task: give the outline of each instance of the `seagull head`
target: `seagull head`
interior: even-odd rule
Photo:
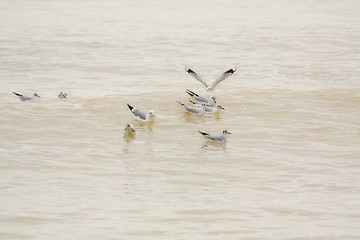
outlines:
[[[225,128],[223,131],[223,134],[231,134],[231,132],[228,132]]]
[[[225,108],[223,108],[219,103],[216,107],[220,109],[225,110]]]
[[[40,96],[36,93],[34,93],[34,97],[36,97],[40,98]]]

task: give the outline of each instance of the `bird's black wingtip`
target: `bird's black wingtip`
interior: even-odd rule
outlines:
[[[186,89],[186,93],[187,93],[191,96],[195,96],[193,95],[198,96],[199,96],[199,95],[192,91],[188,89]]]
[[[188,69],[185,68],[186,71],[190,74],[195,73],[192,69],[188,68]]]
[[[227,73],[232,74],[236,72],[237,68],[232,68],[228,70],[224,73],[226,74]]]
[[[201,131],[198,132],[203,135],[204,136],[210,135],[208,133]]]
[[[183,106],[184,106],[184,104],[178,101],[176,101],[177,103]]]
[[[186,72],[188,72],[190,74],[195,73],[192,69],[188,68],[185,68]]]
[[[127,105],[131,111],[135,108],[130,105],[128,103]]]

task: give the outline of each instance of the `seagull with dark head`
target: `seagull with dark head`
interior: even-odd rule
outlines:
[[[155,111],[151,110],[147,113],[141,111],[135,108],[128,104],[127,105],[128,107],[133,114],[137,120],[139,120],[143,122],[149,122],[153,121],[155,117],[154,112]]]
[[[180,105],[186,109],[186,111],[192,114],[199,115],[204,115],[205,113],[205,111],[206,103],[202,103],[200,106],[200,107],[193,106],[189,106],[182,103],[178,101],[176,102],[180,104]]]
[[[28,96],[24,96],[21,94],[14,92],[12,93],[19,97],[20,100],[25,101],[32,100],[37,98],[41,98],[40,97],[37,93],[32,94],[34,95],[30,97]]]
[[[194,92],[188,89],[186,89],[186,93],[187,93],[195,100],[200,103],[206,103],[206,105],[213,106],[216,104],[215,96],[210,96],[210,98],[209,98],[202,96],[201,96]]]
[[[130,136],[131,136],[135,135],[136,131],[135,127],[131,124],[129,123],[128,122],[124,130],[124,134]]]
[[[221,106],[223,105],[218,104],[214,107],[209,106],[205,106],[205,112],[208,113],[215,113],[219,111],[220,110],[224,110],[226,109]],[[194,102],[191,100],[188,101],[191,103],[196,107],[200,108],[201,106],[201,104],[198,104]]]
[[[203,131],[199,131],[200,135],[201,134],[210,140],[216,142],[225,142],[226,140],[227,135],[232,133],[229,132],[225,129],[224,129],[221,135],[212,135]]]

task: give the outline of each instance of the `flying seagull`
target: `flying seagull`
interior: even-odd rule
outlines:
[[[233,74],[238,69],[234,68],[230,69],[221,74],[212,84],[210,87],[196,72],[189,68],[185,68],[186,72],[187,72],[197,80],[203,84],[206,88],[207,91],[214,91],[217,84],[221,82]]]

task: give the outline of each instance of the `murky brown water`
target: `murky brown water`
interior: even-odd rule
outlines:
[[[360,202],[360,109],[360,43],[360,2],[356,1],[144,1],[19,1],[0,1],[0,94],[0,238],[5,239],[360,239]],[[187,115],[175,101],[187,102],[186,88],[206,95],[204,87],[185,72],[184,67],[191,67],[210,82],[227,69],[237,66],[238,72],[217,86],[215,93],[217,99],[227,110],[200,117]],[[127,103],[143,110],[155,109],[155,123],[146,124],[136,121],[127,108]],[[225,144],[208,143],[197,131],[202,130],[217,134],[225,128],[232,132]],[[42,98],[31,102],[20,102],[12,91],[30,95],[36,91]],[[139,133],[133,138],[124,138],[123,129],[127,122],[133,123]],[[56,99],[60,91],[68,92],[69,98],[64,100]]]

